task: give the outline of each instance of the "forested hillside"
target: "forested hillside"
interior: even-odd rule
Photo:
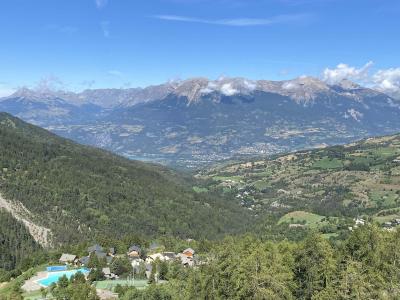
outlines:
[[[120,288],[120,295],[123,300],[142,299],[281,299],[289,300],[300,299],[318,300],[349,299],[383,299],[392,300],[400,298],[400,262],[399,257],[400,231],[388,232],[374,226],[364,226],[354,231],[346,240],[334,243],[313,232],[300,242],[283,242],[264,241],[252,236],[229,238],[213,243],[208,254],[209,260],[198,268],[190,268],[178,269],[171,264],[165,276],[170,282],[160,285],[153,285],[143,290]]]
[[[191,188],[185,184],[185,180],[177,173],[162,167],[125,159],[107,152],[80,145],[58,137],[46,131],[26,123],[5,113],[0,113],[0,191],[6,199],[20,202],[32,213],[34,221],[49,228],[53,231],[56,244],[91,238],[99,234],[118,236],[130,233],[153,235],[169,235],[198,238],[204,237],[213,238],[228,233],[234,233],[242,230],[248,222],[248,215],[238,206],[227,201],[202,194],[195,193]]]
[[[20,222],[14,219],[12,215],[4,210],[0,209],[0,282],[5,279],[8,279],[3,277],[10,274],[5,271],[10,271],[22,266],[24,264],[29,264],[30,259],[32,258],[35,252],[40,251],[40,247],[34,240],[24,225]]]

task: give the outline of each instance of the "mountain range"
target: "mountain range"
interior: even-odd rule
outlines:
[[[366,137],[396,133],[400,130],[400,101],[378,91],[344,80],[336,84],[330,84],[313,77],[301,77],[292,80],[282,81],[252,80],[241,78],[222,78],[215,80],[200,78],[168,82],[164,84],[143,88],[86,90],[80,93],[22,88],[9,97],[0,98],[0,110],[16,115],[24,120],[81,143],[103,148],[133,159],[148,160],[190,168],[236,157],[264,155],[350,142]]]

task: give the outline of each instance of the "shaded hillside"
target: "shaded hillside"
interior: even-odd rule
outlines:
[[[131,233],[153,235],[167,234],[194,238],[207,237],[211,238],[224,234],[238,231],[246,225],[247,217],[239,207],[222,200],[196,193],[186,185],[180,175],[162,167],[125,159],[104,151],[82,146],[56,136],[44,130],[28,124],[5,113],[0,113],[0,191],[6,199],[19,201],[32,213],[34,221],[49,228],[53,231],[56,243],[91,238],[98,233],[117,236]]]
[[[11,214],[1,209],[0,210],[0,282],[3,280],[2,275],[6,275],[4,271],[10,271],[20,266],[24,260],[31,258],[33,253],[40,250],[40,246],[37,244],[29,233],[27,229],[22,223],[15,220]]]
[[[270,211],[280,213],[298,210],[303,210],[329,216],[356,216],[360,214],[374,215],[378,218],[395,217],[400,213],[400,135],[377,138],[372,138],[344,146],[337,146],[308,151],[302,151],[267,159],[255,159],[251,161],[245,161],[229,163],[201,172],[198,176],[208,180],[207,187],[211,190],[221,188],[243,206],[253,211]]]

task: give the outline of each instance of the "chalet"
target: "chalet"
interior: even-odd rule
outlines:
[[[188,248],[186,249],[181,253],[184,255],[188,257],[193,257],[195,252],[192,248]]]
[[[362,226],[366,224],[364,223],[366,223],[364,219],[360,218],[356,218],[355,221],[355,228],[359,227],[357,226]]]
[[[118,277],[119,276],[111,272],[111,269],[108,267],[104,267],[106,268],[102,268],[102,272],[105,278],[108,279],[117,279]]]
[[[383,225],[384,228],[391,228],[393,226],[392,223],[393,222],[385,222]]]
[[[69,264],[75,264],[79,261],[77,256],[72,254],[67,254],[63,253],[59,259],[60,263]]]
[[[188,256],[182,253],[179,253],[176,257],[180,259],[182,265],[191,267],[194,266],[194,262],[193,257]]]
[[[89,246],[87,250],[89,254],[95,252],[101,252],[105,251],[103,249],[103,247],[99,246],[101,245],[96,244],[94,245],[90,247]]]
[[[174,260],[176,258],[176,254],[173,252],[164,252],[162,253],[166,260]]]
[[[136,245],[132,245],[128,250],[127,254],[129,258],[135,259],[136,258],[140,258],[141,254],[141,252],[142,252],[140,247]]]
[[[108,250],[107,254],[100,245],[97,244],[87,248],[89,254],[88,256],[82,257],[79,261],[81,265],[83,265],[87,266],[90,260],[90,255],[94,254],[95,255],[96,255],[99,260],[105,260],[107,264],[110,264],[113,258],[113,255],[109,254],[112,252]],[[113,249],[112,247],[110,250]]]
[[[79,263],[84,266],[87,266],[89,264],[90,258],[89,256],[83,256],[85,257],[81,257],[79,260]]]
[[[103,260],[105,259],[107,264],[110,264],[113,258],[114,257],[109,256],[104,252],[95,252],[95,254],[99,260]]]
[[[148,255],[146,258],[146,262],[149,263],[150,263],[157,260],[158,258],[160,261],[164,261],[165,260],[163,255],[160,253],[153,253],[155,254]]]
[[[171,261],[175,259],[176,258],[176,254],[173,252],[163,252],[161,253],[157,253],[147,256],[146,261],[148,263],[150,263],[158,259],[161,261]]]
[[[115,248],[111,247],[113,248],[109,248],[108,255],[110,256],[114,256],[116,253]]]

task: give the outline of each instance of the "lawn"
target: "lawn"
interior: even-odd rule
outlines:
[[[281,217],[278,223],[279,224],[285,223],[300,224],[304,224],[312,228],[315,228],[321,225],[325,225],[326,223],[325,221],[321,221],[326,217],[320,215],[303,211],[295,211],[293,212],[287,213],[287,214]]]
[[[106,289],[112,291],[118,284],[122,286],[131,286],[135,287],[139,289],[147,287],[148,283],[147,280],[123,280],[119,279],[121,280],[110,280],[98,281],[94,283],[94,287],[101,289]]]

